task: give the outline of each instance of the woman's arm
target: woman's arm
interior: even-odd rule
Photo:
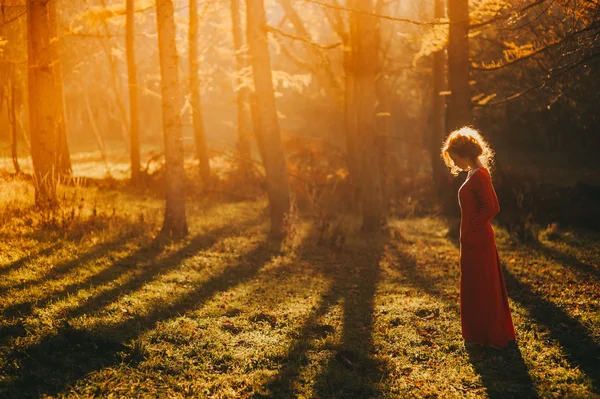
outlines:
[[[482,173],[477,173],[471,178],[476,178],[473,182],[473,188],[476,196],[479,200],[480,204],[480,208],[478,212],[472,214],[470,219],[473,229],[478,230],[482,228],[484,224],[491,220],[494,216],[498,214],[500,210],[498,199],[492,184],[490,176],[485,171]]]

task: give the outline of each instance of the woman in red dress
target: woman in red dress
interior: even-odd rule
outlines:
[[[468,171],[467,179],[460,188],[458,195],[461,212],[460,235],[460,304],[462,335],[467,344],[487,345],[498,348],[506,347],[510,341],[515,341],[515,333],[508,302],[507,292],[495,242],[494,230],[491,225],[491,219],[500,211],[497,197],[493,187],[489,170],[493,159],[493,151],[475,128],[465,127],[451,133],[446,140],[442,149],[442,155],[445,162],[455,176],[461,171]]]

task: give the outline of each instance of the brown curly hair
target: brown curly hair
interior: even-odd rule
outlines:
[[[446,139],[441,150],[441,156],[445,163],[450,169],[451,173],[456,176],[462,171],[456,166],[451,158],[450,154],[454,154],[464,158],[475,160],[478,158],[485,168],[491,173],[491,169],[494,161],[494,152],[479,132],[474,127],[466,126],[452,132]]]

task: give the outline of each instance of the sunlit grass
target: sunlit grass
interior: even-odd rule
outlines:
[[[302,397],[338,398],[407,397],[471,398],[528,397],[592,397],[598,393],[600,344],[598,261],[598,236],[594,233],[551,227],[541,232],[539,245],[531,247],[513,241],[501,228],[497,233],[520,350],[467,352],[461,339],[458,300],[459,268],[454,223],[435,217],[393,220],[383,237],[361,238],[352,219],[347,220],[346,245],[341,249],[317,244],[316,232],[310,221],[298,220],[291,236],[279,244],[269,240],[264,200],[231,203],[188,199],[189,237],[181,241],[156,240],[162,216],[163,199],[139,193],[84,187],[61,187],[64,208],[76,210],[76,217],[60,216],[51,224],[33,209],[33,193],[26,181],[3,181],[0,274],[0,397],[64,396],[69,397],[206,397],[225,398]]]

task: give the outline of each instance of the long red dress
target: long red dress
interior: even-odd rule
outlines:
[[[460,242],[460,264],[461,268],[460,289],[460,302],[462,334],[465,341],[481,345],[491,345],[497,347],[503,347],[516,338],[508,302],[507,292],[495,242],[495,236],[490,221],[500,210],[498,200],[488,170],[480,167],[465,182],[459,190],[459,202],[461,209]]]

